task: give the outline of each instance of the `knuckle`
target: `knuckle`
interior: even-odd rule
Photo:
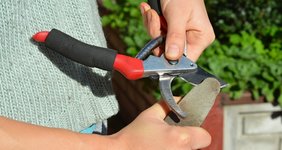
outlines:
[[[185,35],[180,33],[174,32],[170,33],[167,35],[167,39],[168,38],[179,40],[180,38],[180,40],[184,39]]]
[[[189,134],[186,132],[180,132],[183,131],[182,129],[178,128],[179,129],[181,130],[177,130],[177,129],[172,132],[173,135],[172,136],[177,144],[180,146],[186,146],[190,144],[191,142],[191,138],[190,134]]]
[[[186,133],[186,134],[183,133],[179,135],[179,144],[182,145],[189,145],[191,142],[191,136],[190,135]]]
[[[149,34],[152,38],[155,38],[160,35],[160,31],[154,28],[154,27],[150,27],[147,29]]]
[[[215,40],[215,36],[216,37],[212,26],[211,26],[207,28],[206,31],[206,35],[208,44],[210,44]]]

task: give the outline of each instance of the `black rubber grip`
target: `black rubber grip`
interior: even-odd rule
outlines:
[[[152,50],[159,46],[165,41],[165,37],[164,36],[160,36],[158,37],[154,39],[153,39],[146,44],[139,52],[135,57],[136,58],[142,60],[143,60],[149,56],[152,52]]]
[[[113,70],[113,66],[117,53],[115,50],[99,47],[87,44],[80,41],[56,29],[52,29],[49,33],[46,39],[45,43],[47,48],[49,48],[72,60],[84,65],[91,67],[96,67],[105,70],[109,71]]]
[[[160,0],[148,0],[148,3],[152,9],[154,9],[158,14],[158,15],[162,16],[162,12]]]

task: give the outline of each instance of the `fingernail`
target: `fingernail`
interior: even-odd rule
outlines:
[[[178,56],[180,51],[178,46],[174,44],[170,45],[167,49],[166,54],[170,56],[171,57],[177,57]]]

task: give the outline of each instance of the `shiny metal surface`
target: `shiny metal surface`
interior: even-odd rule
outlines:
[[[159,86],[161,93],[162,96],[164,100],[169,107],[175,114],[181,118],[185,118],[187,115],[188,114],[180,109],[180,108],[175,101],[173,97],[173,95],[171,89],[171,83],[174,78],[174,76],[164,75],[159,77]]]

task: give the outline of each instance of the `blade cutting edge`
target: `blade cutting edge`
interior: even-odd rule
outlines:
[[[197,85],[201,83],[207,78],[214,78],[218,80],[220,84],[220,88],[226,87],[228,84],[226,82],[211,74],[206,71],[198,66],[197,70],[193,72],[187,73],[186,73],[179,75],[182,79],[192,84],[193,85]]]

